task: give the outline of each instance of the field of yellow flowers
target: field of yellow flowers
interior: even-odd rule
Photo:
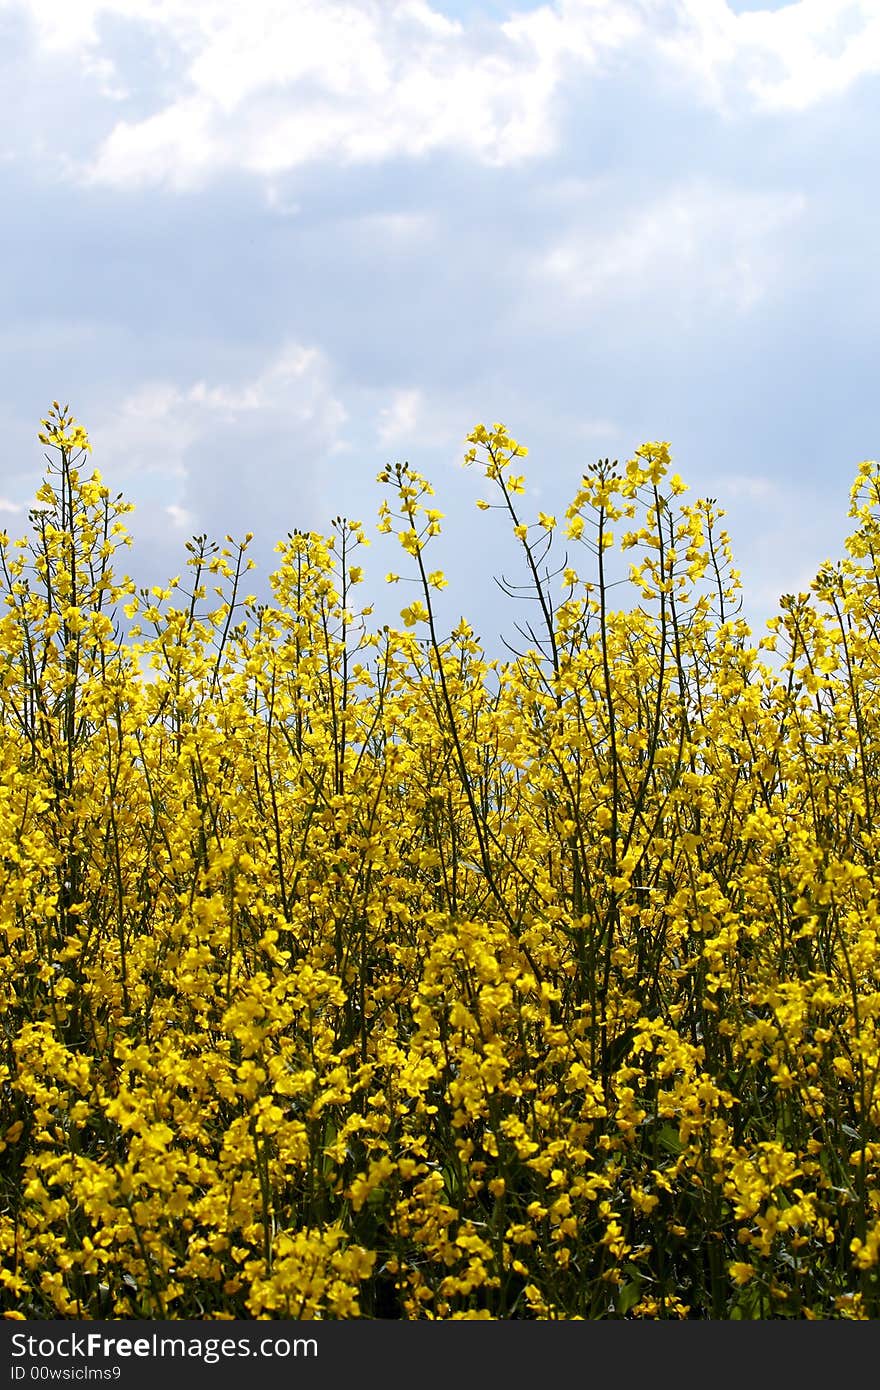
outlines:
[[[852,494],[853,533],[843,563],[823,566],[809,594],[785,597],[761,642],[738,615],[738,579],[714,501],[687,502],[664,443],[645,444],[623,468],[601,461],[584,475],[564,519],[522,517],[521,448],[500,425],[473,430],[467,460],[486,472],[487,498],[520,543],[528,617],[519,654],[489,662],[465,620],[448,635],[437,629],[432,541],[443,522],[427,482],[406,464],[384,470],[380,530],[397,533],[413,600],[399,630],[374,627],[357,597],[365,535],[360,524],[337,517],[328,535],[294,532],[279,546],[269,605],[245,594],[249,542],[191,540],[183,578],[140,591],[117,570],[129,505],[84,468],[88,435],[56,401],[39,437],[52,450],[27,539],[0,538],[0,1300],[8,1318],[587,1319],[875,1318],[880,1315],[880,468],[862,463]],[[612,606],[614,559],[630,565],[630,602]]]

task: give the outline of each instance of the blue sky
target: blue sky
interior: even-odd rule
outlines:
[[[760,628],[784,591],[806,588],[820,561],[841,554],[850,484],[861,459],[877,456],[880,189],[874,174],[880,114],[879,0],[808,0],[771,4],[694,0],[258,0],[0,0],[2,267],[0,271],[0,524],[21,535],[43,462],[34,432],[53,397],[68,402],[92,435],[95,465],[136,503],[130,571],[143,584],[181,572],[190,534],[254,531],[261,576],[271,567],[274,543],[294,527],[323,529],[339,511],[373,525],[381,493],[374,476],[386,462],[405,458],[432,478],[447,525],[436,552],[451,577],[444,604],[451,622],[464,612],[491,648],[517,615],[492,582],[495,572],[518,578],[516,551],[496,516],[477,513],[480,477],[461,466],[468,430],[500,419],[528,447],[529,506],[561,513],[585,466],[606,455],[626,460],[643,440],[667,439],[684,480],[725,507],[750,619]],[[404,559],[377,539],[366,558],[369,593],[391,619],[412,594],[383,587],[384,572]]]

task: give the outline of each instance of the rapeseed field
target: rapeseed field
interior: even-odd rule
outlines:
[[[129,504],[87,468],[88,434],[57,401],[41,427],[50,462],[25,539],[0,536],[0,1296],[7,1318],[652,1319],[874,1318],[880,1315],[880,467],[859,465],[846,559],[823,566],[809,592],[786,596],[760,641],[739,614],[739,582],[716,503],[688,500],[665,443],[645,443],[625,466],[600,461],[583,475],[564,518],[523,512],[522,448],[500,424],[471,432],[467,460],[485,472],[487,520],[511,528],[522,552],[522,649],[490,661],[466,622],[440,630],[431,542],[445,521],[426,480],[404,463],[381,472],[380,529],[398,535],[408,596],[399,630],[377,625],[360,597],[367,537],[360,523],[337,517],[327,535],[293,532],[280,545],[268,604],[248,595],[249,541],[192,539],[180,578],[144,591],[123,576]],[[609,577],[613,557],[631,567],[627,599]]]

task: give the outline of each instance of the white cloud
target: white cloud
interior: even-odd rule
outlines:
[[[419,389],[397,390],[388,405],[380,410],[377,431],[378,442],[383,446],[403,440],[410,440],[414,438],[423,401],[422,393]]]
[[[543,56],[525,31],[496,29],[489,52],[469,39],[462,25],[448,21],[424,3],[381,4],[376,0],[302,0],[296,5],[269,0],[243,8],[234,0],[215,0],[202,8],[214,21],[203,28],[199,49],[188,64],[185,87],[170,104],[141,121],[117,123],[99,147],[87,176],[94,182],[125,186],[164,182],[179,188],[201,185],[210,175],[235,168],[273,177],[313,160],[376,161],[395,155],[418,156],[452,146],[488,163],[507,163],[542,152],[552,145],[550,101],[556,85],[561,35]],[[151,17],[174,33],[178,27],[165,7]]]
[[[113,407],[108,417],[96,420],[89,430],[93,447],[100,452],[102,473],[122,478],[158,473],[168,479],[182,479],[185,475],[182,461],[185,451],[199,433],[199,412],[191,409],[190,393],[168,382],[155,381],[142,384]]]
[[[175,530],[185,530],[191,528],[193,519],[192,514],[185,509],[177,505],[173,504],[165,508],[166,513],[171,520]]]
[[[880,71],[880,14],[876,0],[798,0],[779,9],[735,13],[724,0],[556,0],[494,22],[476,12],[465,22],[452,21],[422,0],[254,0],[245,8],[236,0],[2,0],[0,8],[27,14],[37,30],[36,61],[61,57],[92,76],[111,120],[88,156],[66,166],[71,177],[118,187],[163,185],[179,189],[197,188],[226,171],[245,171],[273,179],[310,161],[367,162],[450,149],[489,165],[503,166],[551,153],[557,145],[557,104],[566,75],[577,72],[579,82],[597,81],[613,64],[648,59],[661,81],[681,89],[682,76],[703,101],[726,112],[797,111],[844,92],[861,77]],[[141,26],[164,54],[173,53],[181,71],[170,97],[154,93],[155,110],[140,119],[116,120],[116,107],[132,81],[130,47],[119,57],[107,18]]]
[[[728,111],[751,108],[768,111],[800,111],[830,97],[840,95],[862,77],[880,72],[880,13],[876,0],[799,0],[780,9],[734,13],[723,0],[676,0],[678,23],[673,33],[658,37],[658,50],[688,71],[710,103]]]
[[[268,431],[286,458],[291,441],[304,438],[312,450],[331,452],[337,445],[347,413],[331,388],[329,363],[318,349],[287,342],[259,374],[239,382],[214,383],[198,380],[184,388],[165,381],[145,382],[94,423],[90,433],[96,455],[100,455],[102,472],[123,479],[148,478],[166,492],[174,486],[179,496],[164,508],[176,526],[186,524],[181,519],[192,507],[201,490],[212,496],[220,490],[213,472],[218,455],[248,463],[249,437]],[[267,461],[267,478],[272,465]]]
[[[772,283],[785,250],[785,236],[807,207],[803,195],[746,191],[695,181],[666,190],[652,203],[622,219],[619,228],[595,230],[593,197],[586,193],[582,212],[572,211],[569,229],[531,262],[531,274],[539,282],[555,287],[570,303],[609,296],[635,298],[649,291],[653,299],[674,295],[681,302],[705,303],[707,298],[738,313],[748,312],[760,301]]]
[[[390,394],[371,390],[364,400],[365,410],[382,401],[375,417],[375,443],[383,450],[392,447],[405,451],[442,450],[444,455],[449,451],[448,462],[458,471],[466,446],[465,433],[476,420],[477,407],[471,390],[455,391],[407,386],[392,390]]]

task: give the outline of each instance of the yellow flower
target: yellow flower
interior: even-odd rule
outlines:
[[[401,611],[401,616],[406,626],[411,627],[420,622],[427,621],[430,615],[424,604],[420,600],[416,600]]]

